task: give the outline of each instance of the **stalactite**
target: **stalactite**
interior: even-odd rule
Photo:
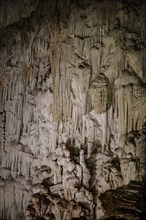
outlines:
[[[6,13],[5,21],[0,17],[0,45],[0,149],[1,153],[0,176],[0,204],[0,219],[35,219],[39,218],[63,220],[84,219],[96,219],[112,217],[109,211],[107,217],[100,200],[100,196],[112,189],[112,195],[118,191],[118,187],[128,187],[129,181],[142,181],[144,167],[142,142],[143,124],[146,106],[145,69],[145,47],[144,43],[145,35],[144,27],[145,21],[145,5],[143,1],[133,3],[125,1],[91,1],[87,0],[83,1],[40,1],[26,0],[27,5],[21,18],[16,12],[10,12],[10,16]],[[11,8],[11,0],[6,5]]]

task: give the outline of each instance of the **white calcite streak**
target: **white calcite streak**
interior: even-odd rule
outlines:
[[[74,1],[64,0],[40,0],[35,1],[31,0],[22,1],[16,0],[1,1],[0,6],[0,220],[66,220],[81,219],[91,220],[108,219],[124,217],[123,213],[111,215],[104,198],[120,193],[132,188],[131,181],[142,182],[145,176],[146,158],[145,142],[146,138],[145,118],[146,114],[146,48],[145,43],[146,31],[145,27],[146,19],[146,5],[144,0],[131,1],[85,0]],[[126,212],[126,219],[130,220],[143,218],[135,218]],[[129,187],[124,189],[118,187]]]

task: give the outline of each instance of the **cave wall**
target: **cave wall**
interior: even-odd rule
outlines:
[[[113,214],[109,211],[108,207],[104,205],[106,196],[112,192],[114,196],[120,187],[128,187],[132,180],[136,184],[142,184],[145,174],[145,132],[146,128],[145,121],[146,111],[146,48],[145,43],[146,31],[145,27],[146,21],[146,2],[130,0],[108,1],[93,0],[53,1],[41,0],[35,1],[31,0],[23,1],[11,0],[6,2],[1,0],[0,15],[0,152],[0,220],[37,219],[51,219],[60,220],[83,219],[106,219]],[[126,215],[125,219],[133,219],[129,213],[125,215],[123,211],[114,213],[113,219]],[[138,196],[143,199],[141,193],[137,190]],[[137,212],[142,216],[143,209]],[[141,219],[137,213],[135,219]],[[120,191],[122,195],[125,188]]]

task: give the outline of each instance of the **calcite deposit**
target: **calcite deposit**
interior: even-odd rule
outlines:
[[[146,0],[140,0],[24,0],[11,0],[7,1],[1,0],[0,5],[0,220],[102,220],[112,220],[116,219],[131,220],[146,220],[145,192],[146,166],[146,35]]]

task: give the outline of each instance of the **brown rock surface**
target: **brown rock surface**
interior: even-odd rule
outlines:
[[[115,190],[109,190],[100,195],[100,199],[104,208],[106,211],[106,217],[100,218],[103,219],[122,219],[131,220],[135,219],[140,220],[145,219],[146,215],[146,211],[145,200],[144,185],[141,184],[141,182],[137,182],[131,181],[128,185],[120,187]]]

